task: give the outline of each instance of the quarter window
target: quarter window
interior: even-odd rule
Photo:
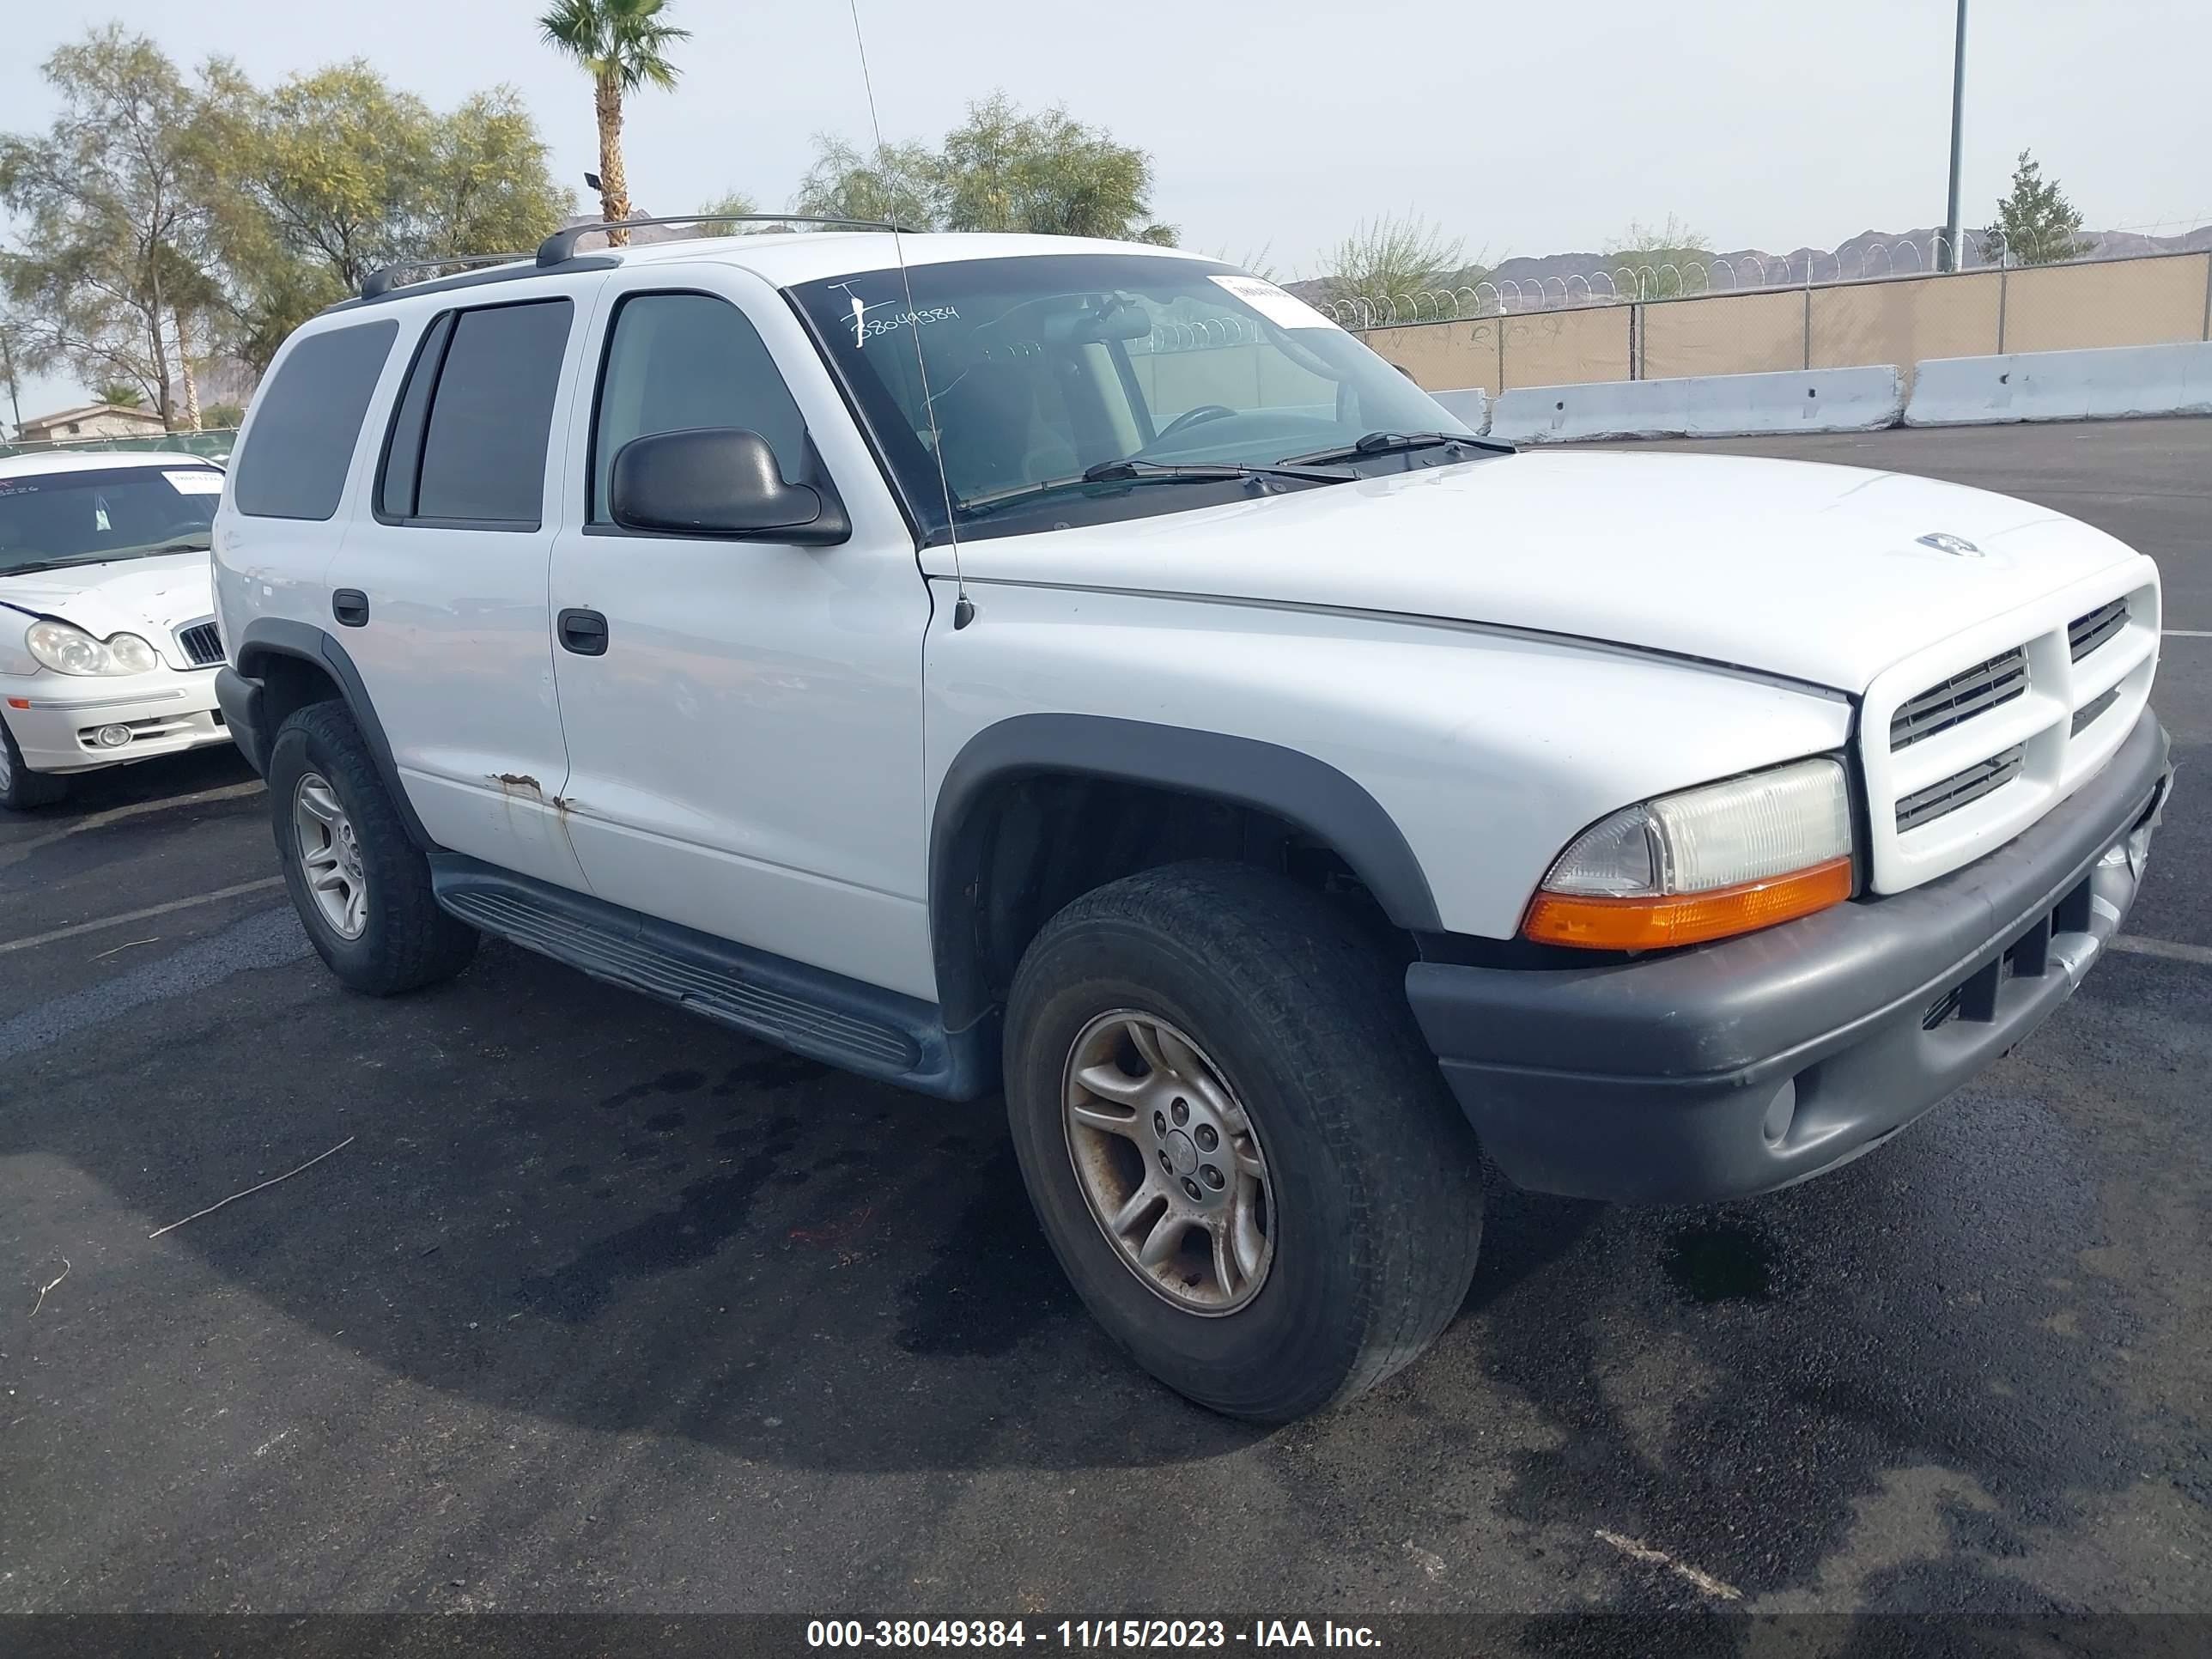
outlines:
[[[252,427],[233,466],[233,505],[243,515],[327,521],[336,512],[365,414],[398,333],[397,322],[387,319],[316,333],[296,342],[257,398]]]
[[[614,319],[599,390],[592,451],[590,520],[599,525],[612,522],[607,498],[614,458],[623,446],[639,436],[699,428],[736,428],[755,431],[768,441],[787,483],[803,479],[805,421],[755,327],[737,307],[721,299],[689,292],[635,295],[623,300]]]

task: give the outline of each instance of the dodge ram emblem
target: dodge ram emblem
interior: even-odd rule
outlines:
[[[1925,534],[1917,538],[1918,544],[1961,557],[1978,559],[1984,556],[1974,543],[1952,534],[1939,532]]]

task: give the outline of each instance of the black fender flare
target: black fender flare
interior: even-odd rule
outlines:
[[[247,702],[256,713],[254,738],[263,770],[276,732],[259,731],[260,684],[270,659],[289,658],[303,661],[326,675],[335,685],[369,749],[380,775],[412,840],[426,852],[437,850],[403,787],[391,747],[358,669],[343,646],[328,632],[312,624],[284,618],[260,617],[247,623],[235,652],[236,674],[254,689]]]
[[[1430,883],[1396,822],[1363,786],[1329,763],[1286,746],[1209,731],[1103,716],[1069,714],[1032,714],[1011,717],[981,730],[967,742],[948,769],[933,804],[928,851],[928,894],[933,956],[947,1029],[958,1030],[990,1012],[992,999],[975,937],[959,920],[973,908],[966,888],[991,825],[981,804],[994,787],[1029,775],[1073,775],[1164,787],[1266,811],[1304,830],[1340,855],[1395,925],[1413,931],[1443,931]]]

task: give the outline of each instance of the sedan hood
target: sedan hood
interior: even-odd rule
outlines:
[[[208,550],[199,550],[0,577],[0,603],[32,615],[58,617],[104,639],[121,630],[140,635],[170,660],[176,655],[170,635],[178,625],[209,617],[214,613],[211,558]]]
[[[1669,453],[1537,452],[1116,523],[969,541],[959,550],[967,577],[1174,593],[1425,617],[1565,635],[1728,665],[1858,693],[1884,668],[1952,635],[2136,556],[2113,537],[2046,508],[1998,495],[1896,473],[1753,458]],[[931,573],[952,574],[943,549],[932,549]]]

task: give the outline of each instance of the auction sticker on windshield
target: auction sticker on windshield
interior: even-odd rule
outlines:
[[[1321,313],[1275,284],[1256,277],[1215,274],[1210,277],[1213,283],[1277,325],[1286,329],[1339,328],[1336,325]]]
[[[186,470],[163,470],[162,476],[179,494],[191,495],[221,495],[224,475],[214,469],[197,468]]]

